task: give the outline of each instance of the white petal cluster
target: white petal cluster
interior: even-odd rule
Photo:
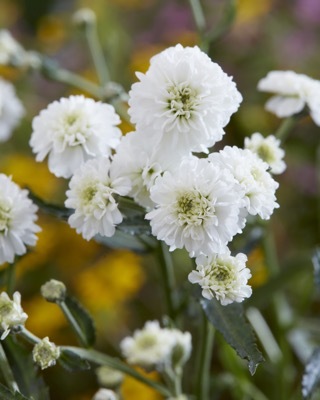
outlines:
[[[98,390],[93,397],[92,400],[118,400],[119,398],[117,394],[114,391],[107,389],[102,388]]]
[[[284,150],[280,146],[280,140],[275,137],[274,135],[270,135],[264,138],[260,133],[257,132],[252,134],[251,138],[245,138],[245,148],[249,149],[265,162],[269,165],[271,174],[279,174],[283,173],[286,168],[286,163],[282,160],[285,154]]]
[[[250,297],[252,293],[251,287],[247,284],[248,280],[251,276],[251,272],[246,266],[247,256],[241,252],[234,257],[228,253],[225,254],[217,254],[209,256],[200,255],[196,260],[197,268],[189,274],[188,278],[191,283],[198,283],[202,289],[202,296],[210,300],[214,298],[220,301],[223,306],[234,302],[241,302],[246,298]]]
[[[272,71],[267,74],[267,76],[258,82],[258,89],[261,91],[276,93],[266,104],[266,109],[281,118],[291,116],[300,112],[307,106],[309,108],[310,114],[316,124],[320,126],[320,81],[311,78],[303,74],[298,74],[292,71]]]
[[[133,337],[125,337],[120,344],[121,350],[128,363],[150,369],[154,368],[161,370],[166,366],[170,366],[174,367],[179,366],[185,363],[189,357],[191,352],[191,336],[189,332],[182,332],[175,329],[161,328],[158,321],[147,321],[142,330],[138,330],[134,332]]]
[[[0,265],[6,262],[13,263],[15,255],[22,255],[26,253],[26,246],[35,246],[37,239],[35,233],[39,232],[40,228],[35,223],[37,217],[36,213],[38,209],[28,197],[28,191],[20,189],[18,185],[12,182],[11,178],[3,174],[0,174],[0,255]]]
[[[14,87],[11,83],[0,78],[0,142],[4,142],[10,138],[13,131],[19,123],[25,112],[23,106],[21,102],[16,95]]]
[[[33,128],[30,144],[36,156],[36,161],[43,161],[48,154],[48,163],[50,171],[59,177],[70,178],[81,164],[90,159],[101,156],[107,156],[111,154],[111,149],[116,148],[120,141],[121,132],[117,126],[120,122],[120,119],[111,105],[98,102],[80,95],[67,98],[63,98],[50,104],[47,108],[41,111],[39,115],[34,118],[32,126]]]
[[[137,203],[146,208],[152,208],[154,204],[150,197],[150,188],[154,185],[156,178],[162,175],[166,171],[171,170],[175,167],[179,167],[180,162],[179,149],[173,156],[171,152],[165,152],[155,146],[151,138],[141,132],[136,131],[127,134],[122,140],[118,147],[112,162],[111,169],[115,176],[127,177],[131,182],[132,187],[128,195],[132,197]]]
[[[148,135],[152,136],[154,141],[165,148],[182,148],[186,151],[205,151],[215,143],[221,139],[224,133],[223,128],[229,121],[231,116],[238,108],[242,98],[231,78],[221,69],[219,65],[211,61],[209,57],[196,46],[184,48],[179,44],[165,50],[152,58],[150,62],[150,66],[146,74],[137,73],[140,82],[133,84],[129,96],[129,113],[132,121],[138,129],[148,131]]]
[[[28,317],[28,316],[23,310],[21,306],[21,296],[19,292],[15,292],[13,295],[13,300],[11,300],[6,292],[2,292],[0,295],[0,322],[1,330],[3,331],[0,340],[3,340],[9,334],[11,329],[24,324]]]
[[[243,190],[230,172],[225,168],[221,168],[218,163],[212,163],[208,160],[192,157],[182,161],[179,169],[175,173],[165,172],[163,176],[158,178],[151,190],[151,198],[156,205],[154,210],[147,214],[146,218],[150,220],[153,235],[167,243],[171,250],[185,247],[191,257],[196,256],[202,253],[209,254],[213,252],[224,252],[228,243],[236,234],[241,232],[244,223],[240,216],[240,210],[243,206]]]
[[[25,52],[18,42],[14,39],[9,31],[5,29],[1,29],[3,30],[0,30],[0,65],[8,65],[13,61],[19,61],[19,59],[23,56]]]
[[[69,186],[70,189],[66,192],[67,198],[65,202],[66,207],[74,209],[74,213],[70,216],[68,221],[71,227],[76,229],[77,233],[81,233],[87,241],[97,234],[110,237],[114,234],[116,225],[122,222],[123,218],[118,208],[115,195],[126,195],[130,189],[130,183],[128,179],[124,178],[118,178],[114,179],[110,174],[110,162],[108,158],[96,158],[85,163],[77,170],[70,181]]]
[[[252,215],[258,215],[263,219],[269,219],[275,208],[280,207],[276,201],[275,192],[279,185],[272,177],[268,171],[269,166],[250,150],[227,146],[218,153],[213,153],[209,155],[209,159],[214,163],[220,163],[223,167],[228,169],[244,190],[245,194],[245,208],[248,213]]]
[[[45,338],[35,345],[32,353],[34,362],[40,366],[42,370],[55,365],[56,364],[56,360],[60,357],[60,348],[57,346],[52,342],[50,342],[48,337],[45,337]]]

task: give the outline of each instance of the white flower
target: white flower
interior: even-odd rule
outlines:
[[[106,365],[101,365],[103,366],[98,367],[95,371],[99,385],[103,387],[110,387],[114,388],[120,385],[124,379],[124,373],[121,372]]]
[[[55,365],[56,364],[56,360],[60,357],[60,348],[56,346],[53,342],[50,342],[48,337],[45,337],[45,338],[35,345],[33,349],[33,358],[34,362],[40,366],[42,370]]]
[[[21,119],[25,112],[21,101],[17,98],[14,87],[11,83],[4,80],[0,78],[0,143],[9,139],[13,131],[19,123]]]
[[[232,239],[234,235],[241,232],[244,222],[239,216],[240,210],[243,206],[243,191],[229,171],[204,159],[193,158],[184,159],[175,173],[165,172],[163,176],[158,178],[151,190],[151,198],[156,205],[155,209],[147,214],[146,218],[150,220],[153,235],[167,243],[171,251],[177,248],[186,248],[192,258],[202,253],[206,254],[225,251],[228,242]]]
[[[274,174],[281,174],[286,169],[286,165],[283,159],[285,154],[284,150],[280,148],[280,140],[275,137],[274,135],[270,135],[264,138],[260,133],[257,132],[252,134],[251,138],[245,138],[245,148],[250,150],[256,154],[265,162],[270,166],[270,172]]]
[[[117,148],[111,167],[115,176],[126,177],[130,179],[132,187],[128,195],[134,199],[140,205],[147,208],[151,208],[155,205],[150,198],[150,189],[153,185],[157,177],[161,176],[165,170],[170,170],[179,164],[181,156],[178,150],[173,153],[160,150],[147,135],[140,132],[131,132],[124,136],[120,144]]]
[[[258,215],[263,219],[269,219],[275,208],[280,207],[276,202],[275,192],[279,185],[268,172],[268,164],[263,161],[255,154],[251,150],[245,149],[241,149],[235,146],[227,146],[218,153],[209,154],[209,158],[212,162],[217,164],[221,163],[223,167],[228,168],[245,191],[245,209],[252,215]]]
[[[35,246],[37,239],[35,233],[41,230],[34,222],[37,218],[36,214],[37,208],[28,197],[28,191],[20,189],[7,175],[0,174],[0,255],[0,264],[6,262],[13,263],[15,255],[23,255],[26,251],[26,245],[31,246]]]
[[[136,124],[138,129],[145,130],[157,141],[172,149],[182,148],[186,151],[204,151],[222,138],[224,133],[223,128],[229,121],[232,114],[237,111],[242,98],[231,78],[223,72],[219,65],[211,61],[209,57],[197,47],[183,47],[179,44],[174,47],[171,47],[151,58],[149,70],[145,74],[137,73],[140,82],[134,83],[129,94],[129,112],[132,122]]]
[[[120,344],[121,350],[128,363],[141,366],[148,369],[154,367],[162,368],[165,363],[169,362],[172,349],[175,343],[174,337],[167,330],[160,327],[158,321],[148,321],[142,330],[138,330],[134,332],[133,337],[127,337],[122,340]]]
[[[102,388],[97,391],[93,397],[92,400],[118,400],[118,396],[114,391],[107,389]]]
[[[66,287],[63,282],[54,279],[50,279],[52,280],[46,282],[45,284],[41,286],[41,294],[43,298],[44,298],[49,302],[59,303],[60,302],[65,300],[66,294]]]
[[[223,306],[234,302],[241,302],[246,298],[250,297],[252,293],[251,287],[247,285],[248,280],[251,276],[250,270],[246,267],[247,255],[240,253],[233,257],[228,253],[224,254],[216,254],[209,256],[200,256],[196,259],[197,269],[193,271],[189,274],[188,278],[191,283],[198,283],[202,288],[202,296],[210,300],[214,298],[220,301]]]
[[[19,292],[15,292],[13,295],[13,300],[11,300],[6,292],[2,292],[0,295],[0,325],[3,332],[1,336],[0,340],[3,340],[10,333],[10,329],[24,324],[28,317],[28,316],[23,310],[21,306],[21,296]]]
[[[25,52],[18,42],[14,39],[9,31],[3,28],[0,32],[0,65],[8,65],[13,62],[19,62],[24,56]]]
[[[100,156],[107,156],[111,154],[111,149],[114,149],[120,143],[121,131],[115,126],[120,123],[119,116],[115,113],[114,108],[110,105],[95,101],[80,95],[61,99],[50,104],[47,109],[42,110],[38,116],[33,119],[33,131],[30,142],[33,152],[37,154],[36,161],[43,161],[48,154],[48,163],[50,171],[59,177],[69,178],[84,161]]]
[[[81,233],[83,237],[87,240],[91,239],[94,235],[98,234],[109,237],[113,235],[115,231],[115,225],[121,223],[123,218],[117,206],[114,195],[126,195],[130,189],[130,183],[128,179],[124,178],[119,178],[113,179],[110,175],[109,171],[110,167],[110,161],[106,158],[100,158],[87,161],[76,171],[69,184],[70,189],[66,193],[68,198],[65,202],[66,207],[75,209],[75,213],[70,216],[68,221],[71,227],[76,229],[77,233]]]
[[[292,71],[272,71],[267,74],[267,76],[258,82],[258,90],[277,94],[266,103],[266,109],[281,118],[290,116],[301,112],[305,106],[309,107],[311,116],[316,124],[320,126],[320,81],[315,80],[303,74],[298,74]]]
[[[177,329],[167,329],[172,336],[175,342],[171,352],[171,362],[174,368],[180,367],[186,363],[190,356],[192,348],[191,335],[189,332],[182,332]]]

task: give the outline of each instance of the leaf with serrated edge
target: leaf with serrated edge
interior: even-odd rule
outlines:
[[[21,394],[22,393],[17,392],[13,392],[11,391],[6,387],[0,383],[0,396],[1,400],[27,400],[29,399]]]
[[[302,394],[305,399],[309,399],[315,391],[320,385],[320,348],[317,348],[313,353],[306,365],[305,370],[302,381]]]
[[[255,337],[250,325],[245,319],[242,305],[238,303],[233,303],[223,307],[217,300],[213,299],[211,300],[201,299],[200,303],[208,319],[223,336],[229,345],[230,344],[241,358],[248,360],[248,368],[252,376],[255,372],[258,364],[264,361],[264,359],[261,353],[258,349],[255,341]]]
[[[87,370],[91,368],[90,363],[86,360],[82,358],[77,354],[76,353],[69,350],[62,350],[59,358],[58,361],[61,366],[70,372]]]

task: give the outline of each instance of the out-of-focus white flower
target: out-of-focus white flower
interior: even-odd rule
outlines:
[[[179,367],[185,363],[189,357],[191,352],[191,336],[189,332],[182,332],[176,329],[160,328],[158,321],[148,321],[142,330],[135,331],[133,337],[126,337],[120,344],[121,350],[128,363],[141,366],[148,369],[152,368],[156,368],[161,371],[164,367]]]
[[[181,155],[179,155],[179,149],[173,153],[163,151],[156,146],[154,144],[150,137],[140,132],[132,132],[124,136],[120,144],[117,148],[116,153],[112,162],[111,168],[115,176],[126,177],[130,179],[132,187],[128,195],[134,199],[140,205],[147,208],[151,208],[155,206],[150,197],[150,189],[153,185],[157,177],[161,176],[165,170],[171,170],[180,163]]]
[[[43,161],[48,154],[48,163],[50,171],[59,177],[69,178],[78,169],[81,164],[90,159],[100,156],[107,156],[111,154],[111,149],[114,149],[120,143],[121,131],[115,126],[120,123],[120,119],[111,105],[105,104],[83,96],[80,95],[67,98],[62,98],[58,101],[52,103],[37,116],[33,119],[33,132],[31,137],[30,144],[36,156],[36,161]]]
[[[280,118],[287,117],[301,112],[305,106],[308,106],[311,116],[316,124],[320,126],[320,81],[311,78],[303,74],[298,74],[292,71],[272,71],[267,74],[267,76],[258,82],[258,90],[273,93],[277,94],[269,99],[265,106],[267,110],[275,114]]]
[[[93,397],[92,400],[118,400],[119,397],[118,396],[114,391],[107,389],[102,388],[98,390]]]
[[[232,114],[237,111],[242,98],[231,78],[222,70],[218,64],[212,62],[208,56],[197,47],[183,47],[179,44],[166,50],[151,58],[149,70],[144,74],[136,72],[140,82],[134,83],[129,94],[129,112],[132,122],[136,124],[138,129],[147,131],[154,139],[169,148],[182,148],[186,151],[204,151],[222,138],[224,133],[223,128],[229,121]]]
[[[50,342],[48,337],[45,337],[45,338],[35,345],[33,349],[33,358],[34,362],[40,366],[42,370],[55,365],[56,364],[56,360],[60,357],[60,348],[57,346],[52,342]]]
[[[15,255],[23,255],[26,251],[26,245],[31,246],[35,246],[37,239],[35,233],[39,232],[40,228],[34,222],[37,218],[36,212],[38,209],[28,197],[28,191],[20,189],[18,185],[12,182],[11,178],[3,174],[0,174],[0,260],[0,264],[6,262],[13,263]]]
[[[285,154],[284,150],[280,146],[280,140],[275,137],[274,135],[270,135],[264,138],[260,133],[257,132],[252,134],[251,138],[245,137],[245,147],[253,152],[259,156],[262,160],[268,164],[270,168],[270,172],[274,174],[281,174],[286,169],[286,165],[283,159]]]
[[[66,191],[67,199],[65,202],[66,207],[74,209],[76,211],[70,216],[68,221],[71,227],[76,229],[77,233],[81,233],[87,241],[97,234],[110,237],[114,234],[116,225],[122,222],[123,218],[118,208],[115,195],[126,195],[130,189],[130,181],[126,178],[118,178],[114,179],[110,174],[110,162],[108,158],[98,158],[86,162],[77,170],[70,181],[69,186],[70,190]]]
[[[11,329],[24,324],[28,317],[28,316],[23,310],[21,306],[21,296],[19,292],[15,292],[13,295],[13,300],[11,300],[6,292],[2,292],[0,295],[0,322],[1,330],[3,330],[0,340],[3,340],[9,333]]]
[[[17,63],[21,63],[24,57],[25,52],[21,45],[16,41],[8,30],[2,29],[0,32],[0,65],[8,65],[12,63],[12,62]]]
[[[192,258],[202,253],[206,254],[225,252],[227,244],[244,227],[244,221],[239,214],[243,204],[243,190],[228,170],[206,160],[191,157],[184,160],[175,173],[165,172],[163,176],[158,178],[151,190],[151,198],[156,205],[154,209],[145,216],[150,220],[153,235],[167,243],[171,251],[177,248],[186,248]]]
[[[78,10],[73,14],[73,23],[77,26],[81,27],[94,24],[96,23],[96,15],[92,9],[88,8],[82,8]]]
[[[63,282],[54,279],[50,279],[52,280],[46,282],[45,284],[41,286],[41,293],[42,297],[46,299],[48,302],[52,302],[57,303],[65,300],[66,292],[66,287]]]
[[[247,256],[241,252],[234,257],[227,253],[225,254],[216,254],[208,256],[201,255],[196,260],[197,268],[189,274],[188,278],[191,283],[198,283],[202,288],[202,296],[210,300],[214,298],[220,301],[223,306],[234,302],[241,302],[246,298],[250,297],[252,293],[251,287],[247,284],[248,280],[251,276],[251,272],[246,266]]]
[[[103,366],[98,367],[95,371],[99,385],[103,387],[112,388],[119,386],[122,382],[124,378],[124,374],[121,372],[108,366],[104,365],[101,365]]]
[[[23,106],[21,102],[16,95],[15,90],[12,84],[0,78],[0,142],[3,142],[7,140],[11,137],[12,131],[16,128],[25,112]]]
[[[244,190],[245,194],[245,209],[252,215],[258,215],[263,219],[269,219],[275,208],[280,207],[276,201],[275,192],[279,185],[268,172],[269,165],[263,161],[249,149],[241,149],[235,146],[227,146],[218,153],[213,153],[209,155],[209,159],[216,164],[220,163],[223,167],[228,168],[235,178],[240,184]]]

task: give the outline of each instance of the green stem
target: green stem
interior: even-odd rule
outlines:
[[[206,21],[202,6],[200,0],[189,0],[189,4],[192,11],[193,16],[199,36],[201,41],[200,45],[201,49],[205,52],[207,52],[209,48],[209,43],[206,38]]]
[[[15,263],[10,263],[7,268],[7,292],[10,298],[12,296],[14,291],[15,285]]]
[[[23,337],[30,343],[33,345],[34,345],[40,342],[40,339],[24,327],[17,333]]]
[[[281,124],[275,133],[276,138],[280,140],[283,144],[285,140],[286,140],[290,132],[295,125],[297,121],[297,117],[296,116],[292,116],[283,120]]]
[[[175,302],[175,280],[173,264],[172,259],[167,246],[162,240],[159,244],[158,252],[163,280],[168,315],[173,322],[175,319],[175,313],[176,309]]]
[[[57,303],[60,307],[76,335],[81,345],[88,348],[88,344],[85,336],[83,333],[81,328],[74,317],[73,316],[69,309],[67,305],[64,301]]]
[[[209,392],[210,380],[209,382],[210,370],[210,365],[211,361],[213,344],[214,336],[214,329],[211,323],[207,319],[204,313],[203,314],[201,344],[197,368],[196,396],[197,399],[205,400],[209,400],[210,397]]]
[[[68,346],[61,346],[61,351],[66,350],[75,353],[82,358],[90,362],[100,365],[106,365],[114,369],[118,370],[151,387],[157,391],[164,396],[168,397],[174,395],[165,386],[158,382],[152,380],[141,374],[137,371],[120,360],[106,355],[95,350],[89,350],[76,347]]]
[[[318,207],[318,222],[319,238],[320,236],[320,143],[317,148],[316,159],[316,176],[318,191],[318,201],[317,199]]]
[[[96,24],[87,24],[85,27],[85,31],[86,37],[91,54],[101,85],[105,86],[110,80],[108,69],[103,53],[97,33],[97,29]]]
[[[2,372],[4,378],[9,388],[15,392],[20,390],[14,378],[12,371],[5,353],[2,345],[0,341],[0,368]]]

